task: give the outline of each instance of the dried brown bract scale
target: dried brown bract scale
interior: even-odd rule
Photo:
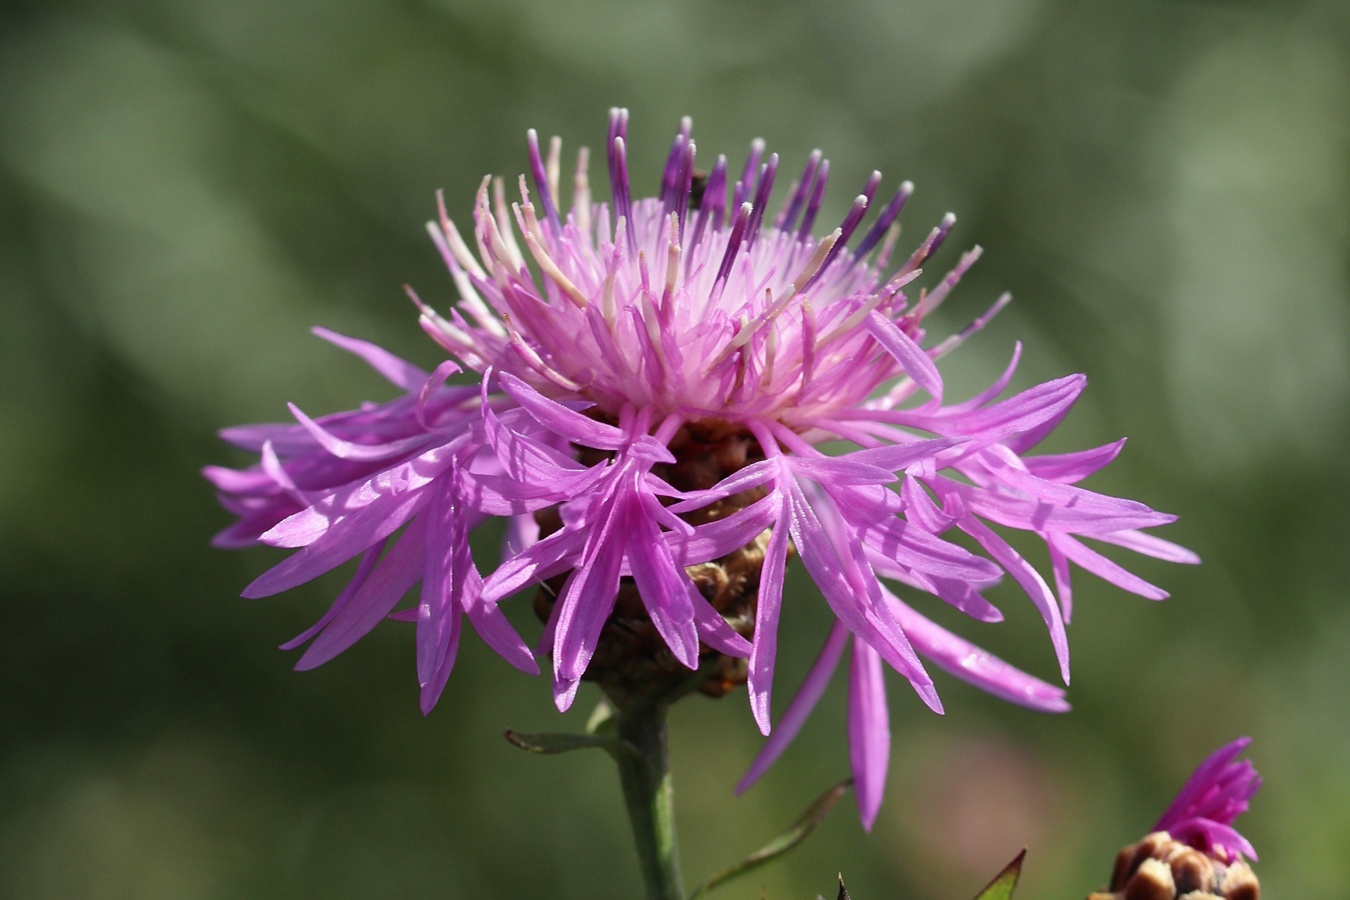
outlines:
[[[631,577],[623,577],[613,610],[604,627],[584,679],[596,682],[619,706],[636,699],[679,692],[682,685],[712,697],[720,697],[747,682],[747,663],[700,644],[699,671],[707,676],[700,682],[686,685],[692,673],[675,659],[653,623]],[[750,434],[712,422],[683,427],[669,445],[676,462],[654,465],[652,473],[680,491],[703,491],[764,456]],[[764,556],[770,534],[768,530],[729,555],[685,569],[698,590],[738,633],[750,639],[753,635],[757,597]],[[764,497],[765,489],[757,488],[724,498],[682,516],[689,524],[698,525],[727,517]],[[545,583],[536,594],[534,608],[541,621],[547,620],[568,576],[559,576]],[[562,525],[557,506],[535,513],[542,537],[557,531]],[[611,455],[591,448],[577,447],[578,460],[588,466],[601,463]]]
[[[1124,848],[1117,856],[1109,891],[1091,894],[1087,900],[1259,900],[1260,891],[1258,880],[1248,864],[1243,859],[1221,860],[1175,840],[1165,830],[1149,834],[1137,843]]]

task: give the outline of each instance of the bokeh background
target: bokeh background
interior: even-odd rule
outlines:
[[[938,673],[949,714],[936,718],[892,677],[894,759],[883,816],[869,836],[845,807],[781,865],[724,890],[724,897],[804,898],[831,893],[839,871],[857,899],[968,897],[1024,845],[1030,848],[1021,897],[1080,897],[1106,880],[1115,851],[1147,830],[1192,767],[1215,746],[1244,733],[1267,783],[1242,825],[1262,855],[1258,870],[1271,898],[1343,896],[1350,842],[1350,631],[1346,447],[1350,384],[1350,6],[1342,2],[1069,2],[1061,0],[620,3],[609,0],[292,0],[126,0],[54,4],[9,0],[0,21],[0,895],[25,898],[630,897],[639,889],[611,763],[600,754],[539,759],[508,748],[501,731],[581,728],[588,696],[560,721],[544,682],[520,676],[471,639],[434,715],[417,714],[411,627],[390,623],[329,666],[299,675],[276,646],[316,619],[337,589],[331,579],[265,602],[240,601],[237,592],[279,554],[210,552],[206,540],[228,521],[197,472],[207,462],[243,463],[213,436],[224,424],[285,419],[288,399],[317,414],[390,394],[363,366],[307,334],[312,323],[373,339],[430,368],[440,357],[416,327],[403,282],[443,307],[454,292],[423,230],[439,187],[462,218],[482,175],[522,171],[526,127],[598,148],[611,104],[631,108],[634,181],[650,192],[680,115],[691,114],[703,159],[764,137],[792,171],[818,146],[834,164],[828,220],[839,216],[873,167],[920,187],[904,218],[914,240],[950,208],[962,218],[937,267],[977,242],[988,252],[943,311],[934,333],[961,327],[1007,288],[1017,302],[945,366],[955,396],[988,383],[1020,338],[1027,348],[1017,385],[1085,371],[1091,386],[1055,445],[1061,450],[1131,436],[1123,458],[1089,485],[1180,514],[1165,536],[1198,550],[1204,566],[1136,565],[1174,595],[1157,605],[1081,577],[1071,629],[1074,712],[1053,718],[1006,706]],[[683,703],[672,723],[685,870],[691,883],[761,844],[848,770],[841,678],[792,750],[754,790],[735,800],[730,790],[760,744],[742,695]],[[996,591],[1009,622],[961,630],[1043,678],[1056,672],[1049,642],[1024,597]],[[779,701],[800,678],[823,636],[824,606],[800,580],[784,625]]]

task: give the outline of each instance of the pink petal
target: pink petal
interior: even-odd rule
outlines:
[[[465,605],[465,611],[475,631],[485,643],[508,663],[525,674],[538,675],[540,669],[528,645],[501,611],[497,604],[484,601],[480,596],[473,596]]]
[[[950,632],[915,611],[892,593],[883,589],[893,614],[920,654],[945,671],[1001,699],[1043,712],[1063,712],[1069,709],[1063,690],[1025,673]]]
[[[391,459],[405,454],[428,442],[428,435],[422,434],[383,444],[362,444],[343,440],[333,435],[304,413],[294,404],[288,404],[291,413],[310,436],[329,453],[341,459],[355,461],[370,461]]]
[[[458,552],[457,542],[467,543],[467,532],[462,526],[462,515],[458,515],[449,483],[428,488],[431,498],[423,515],[426,538],[425,564],[420,601],[417,609],[416,646],[418,683],[426,685],[443,666],[446,655],[451,650],[451,636],[458,637],[466,572],[457,571],[456,561],[463,555]]]
[[[745,659],[749,657],[752,651],[752,643],[735,631],[701,594],[695,593],[694,598],[695,624],[702,642],[712,649],[725,655]]]
[[[540,584],[574,566],[585,545],[586,535],[581,528],[565,528],[532,545],[504,562],[486,580],[482,592],[483,600],[493,603],[528,587]]]
[[[1075,483],[1085,477],[1102,469],[1116,458],[1125,445],[1125,438],[1116,442],[1087,450],[1055,455],[1044,455],[1024,458],[1023,462],[1030,473],[1038,478],[1065,483]]]
[[[788,524],[781,512],[779,521],[772,530],[763,561],[757,599],[754,639],[748,667],[748,690],[752,714],[762,734],[770,734],[770,706],[773,674],[777,644],[777,627],[783,596],[788,540]]]
[[[279,649],[286,650],[293,650],[306,643],[327,627],[334,617],[344,609],[367,579],[384,551],[388,540],[378,543],[364,553],[352,578],[330,607],[320,619],[299,635],[282,644]]]
[[[438,666],[424,679],[420,679],[419,690],[419,706],[424,716],[429,714],[440,698],[456,660],[462,627],[460,610],[456,609],[446,617],[442,639],[442,651]]]
[[[1041,614],[1046,625],[1057,657],[1064,682],[1069,684],[1069,665],[1067,639],[1059,606],[1049,588],[1040,574],[1000,537],[974,517],[965,517],[958,523],[958,527],[972,536],[1018,582]]]
[[[617,450],[628,442],[621,429],[594,420],[573,409],[546,397],[523,381],[507,372],[499,372],[498,376],[503,391],[531,414],[542,425],[576,443],[601,449]]]
[[[296,665],[296,670],[308,670],[327,662],[351,646],[366,634],[390,612],[400,599],[421,577],[425,542],[423,524],[418,519],[408,527],[343,609],[339,611],[325,629],[313,642]]]
[[[693,535],[685,536],[669,531],[664,535],[676,563],[681,566],[695,565],[724,556],[752,541],[776,520],[777,495],[772,493],[728,517],[696,526]]]
[[[1071,561],[1101,578],[1125,590],[1151,600],[1163,600],[1169,596],[1167,592],[1137,576],[1066,534],[1052,534],[1047,537],[1052,542],[1052,546],[1060,551]]]
[[[865,643],[855,640],[850,670],[849,713],[848,720],[850,759],[857,799],[864,829],[870,831],[875,821],[883,797],[890,754],[890,731],[881,657]]]
[[[837,552],[829,536],[794,482],[786,486],[790,512],[790,534],[807,570],[837,617],[855,634],[870,644],[881,653],[888,663],[917,686],[925,685],[931,688],[931,682],[905,637],[888,620],[879,618],[870,601],[873,590],[879,599],[879,585],[870,570],[860,571],[853,559],[846,561]],[[926,702],[936,701],[932,693],[925,697]]]
[[[591,530],[583,557],[566,584],[558,601],[562,607],[558,621],[554,650],[554,665],[556,676],[568,682],[579,680],[588,665],[598,642],[600,632],[615,603],[623,557],[622,547],[611,537],[621,518],[608,509]]]
[[[505,472],[517,482],[545,489],[556,499],[563,499],[584,493],[603,475],[603,466],[587,469],[574,459],[509,427],[510,416],[499,417],[485,404],[481,413],[485,436]]]
[[[775,728],[736,787],[735,792],[741,794],[757,781],[794,739],[821,696],[850,637],[849,632],[842,622],[836,620],[819,655]]]
[[[310,332],[323,339],[360,358],[379,374],[395,385],[411,393],[416,392],[428,378],[426,371],[369,342],[339,334],[320,327],[313,327]]]
[[[931,395],[935,403],[941,401],[943,390],[942,380],[935,363],[921,347],[890,319],[878,312],[874,311],[867,316],[866,329],[878,342],[901,366],[909,377],[921,388]]]
[[[627,560],[644,605],[654,625],[677,660],[691,670],[698,667],[699,638],[694,623],[694,605],[691,595],[697,596],[697,590],[683,569],[676,567],[656,525],[646,514],[634,492],[627,492],[617,500],[621,504]]]
[[[380,498],[381,502],[370,502],[356,512],[339,520],[312,542],[254,580],[243,592],[244,597],[255,598],[271,595],[306,582],[330,570],[387,537],[417,514],[424,505],[426,498],[424,492],[419,491],[409,494],[393,494]]]
[[[1200,558],[1195,553],[1174,543],[1134,530],[1129,529],[1120,531],[1092,534],[1095,539],[1123,547],[1148,556],[1171,562],[1185,564],[1199,564]]]

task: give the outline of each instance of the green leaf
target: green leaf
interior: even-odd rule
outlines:
[[[1019,877],[1026,850],[1024,849],[975,897],[975,900],[1010,900]]]
[[[594,736],[603,736],[616,734],[617,714],[613,706],[607,700],[602,699],[591,713],[586,726],[586,734]]]
[[[505,739],[515,746],[529,752],[547,755],[554,755],[582,749],[596,748],[605,750],[613,756],[621,753],[641,755],[633,745],[626,741],[611,735],[592,735],[568,733],[520,733],[509,729],[504,732]]]
[[[852,779],[848,778],[823,793],[783,832],[761,848],[738,862],[717,873],[696,889],[690,896],[690,900],[697,898],[735,878],[754,870],[776,859],[804,840],[824,819],[852,785]],[[842,893],[844,884],[840,879],[840,888]],[[841,896],[848,897],[844,891]]]

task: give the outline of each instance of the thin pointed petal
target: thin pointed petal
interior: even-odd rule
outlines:
[[[850,758],[855,788],[864,830],[870,831],[875,821],[884,792],[890,752],[890,737],[889,718],[880,656],[863,642],[854,641],[850,673],[849,709],[848,725],[850,744]]]
[[[835,669],[850,636],[843,623],[835,622],[819,655],[775,728],[736,787],[736,794],[742,793],[761,777],[792,741],[819,700]]]

